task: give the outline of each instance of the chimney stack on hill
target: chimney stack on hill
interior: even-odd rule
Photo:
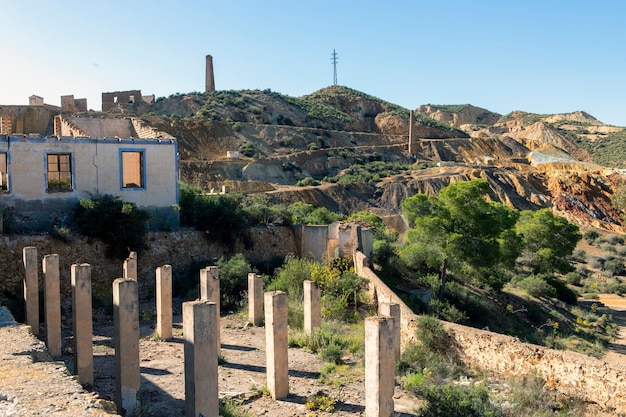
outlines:
[[[213,67],[213,60],[211,55],[207,55],[206,58],[206,75],[205,88],[205,92],[211,92],[215,91],[215,87]]]

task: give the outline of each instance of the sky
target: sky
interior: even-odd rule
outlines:
[[[0,0],[3,34],[0,49],[3,58],[0,68],[0,105],[27,105],[30,95],[42,96],[47,104],[59,105],[62,94],[87,99],[89,109],[101,110],[101,93],[140,89],[143,95],[163,96],[205,90],[205,55],[213,55],[216,90],[266,89],[296,97],[309,94],[333,84],[332,52],[337,51],[337,83],[410,109],[423,104],[472,104],[504,115],[515,110],[546,114],[585,111],[605,123],[626,127],[626,55],[620,51],[626,46],[626,2],[622,0],[448,0],[444,1],[400,0],[293,0],[289,1],[269,0],[180,0],[176,1],[144,0]]]

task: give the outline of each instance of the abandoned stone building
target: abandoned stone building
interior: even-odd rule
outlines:
[[[175,138],[163,132],[156,131],[137,119],[113,119],[68,117],[58,114],[53,118],[54,136],[46,136],[30,133],[7,133],[0,135],[0,212],[9,210],[14,227],[19,230],[47,230],[54,224],[62,223],[80,199],[89,198],[95,195],[111,194],[146,209],[152,214],[150,222],[150,228],[173,227],[178,226],[178,214],[173,209],[178,202],[178,144]]]
[[[102,93],[102,112],[107,112],[114,108],[117,104],[153,103],[155,99],[155,95],[149,95],[143,96],[140,90],[131,90],[129,91],[105,92]]]

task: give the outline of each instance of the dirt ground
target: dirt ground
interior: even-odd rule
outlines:
[[[330,381],[319,380],[323,364],[319,356],[298,348],[289,348],[289,397],[276,402],[262,392],[266,383],[265,364],[265,328],[247,325],[244,315],[230,314],[221,317],[221,354],[224,360],[219,369],[219,387],[220,397],[231,398],[241,404],[242,409],[255,416],[323,416],[331,413],[307,410],[305,403],[308,398],[318,393],[322,393],[336,402],[333,416],[364,415],[364,372],[362,360],[344,356],[345,370],[333,376]],[[182,316],[174,316],[174,337],[166,342],[153,338],[155,320],[140,320],[140,348],[141,388],[139,394],[141,416],[184,416],[184,346],[182,334]],[[114,329],[111,316],[95,313],[94,318],[94,385],[86,388],[102,399],[114,401],[115,391],[115,354],[112,340]],[[608,362],[624,363],[626,351],[626,298],[611,295],[601,297],[598,301],[604,304],[607,313],[612,314],[621,329],[619,338],[610,345],[610,350],[603,359]],[[394,397],[396,416],[414,416],[414,409],[420,404],[418,399],[396,386]],[[64,361],[71,372],[73,365],[71,350],[71,326],[65,326],[64,331]]]
[[[331,415],[324,412],[307,410],[305,403],[308,397],[320,392],[336,401],[334,416],[364,415],[364,375],[362,362],[348,357],[344,358],[349,370],[326,384],[320,382],[319,378],[323,363],[318,355],[296,348],[289,348],[289,397],[276,402],[262,392],[266,383],[265,364],[265,328],[247,325],[244,316],[232,314],[221,317],[221,354],[225,360],[219,367],[219,387],[220,397],[229,397],[241,403],[242,409],[255,416],[314,416]],[[142,416],[184,416],[184,346],[182,334],[182,317],[174,316],[174,338],[165,342],[152,337],[154,330],[154,320],[140,320],[140,352],[141,386],[139,394]],[[114,402],[115,390],[115,353],[112,340],[114,329],[112,320],[107,316],[95,314],[94,319],[94,385],[86,388],[93,391],[101,398]],[[397,386],[394,397],[396,416],[413,416],[413,410],[420,402]],[[65,348],[64,360],[71,372],[73,361],[70,349]],[[68,335],[64,342],[65,347],[71,346],[71,327],[63,332]]]

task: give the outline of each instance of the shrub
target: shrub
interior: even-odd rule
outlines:
[[[580,249],[575,249],[572,255],[572,259],[577,262],[582,263],[586,263],[587,261],[586,253],[584,250]]]
[[[424,315],[419,317],[418,322],[418,329],[416,335],[420,343],[426,348],[432,351],[441,353],[448,349],[450,340],[450,336],[447,330],[443,326],[438,319],[432,316]]]
[[[240,153],[244,155],[245,156],[250,157],[254,156],[255,150],[254,145],[250,142],[246,142],[240,150]]]
[[[224,310],[229,309],[236,309],[240,308],[243,295],[247,289],[248,279],[248,273],[253,272],[253,268],[245,258],[243,254],[239,253],[229,259],[221,258],[217,261],[219,276],[221,305]]]
[[[610,276],[623,275],[625,271],[624,261],[618,258],[614,258],[606,261],[603,266],[603,270]]]
[[[621,244],[619,245],[624,244],[624,239],[622,236],[612,235],[608,235],[610,236],[606,236],[604,240],[610,244],[614,245]]]
[[[123,260],[129,255],[129,251],[137,251],[145,247],[146,222],[150,216],[147,211],[140,209],[133,203],[124,202],[118,197],[111,195],[101,195],[88,199],[81,199],[75,209],[74,218],[80,233],[86,236],[100,239],[107,244],[106,256],[116,257]]]
[[[275,278],[271,281],[267,287],[268,291],[273,291],[280,290],[288,293],[291,297],[299,299],[303,298],[303,281],[310,279],[310,269],[314,261],[302,258],[293,258],[287,260],[276,272]]]
[[[588,263],[590,267],[596,269],[602,269],[605,262],[605,259],[601,257],[591,256]]]
[[[489,400],[489,392],[487,388],[483,386],[477,386],[467,387],[453,384],[435,385],[425,380],[423,382],[412,387],[412,392],[426,399],[427,403],[419,408],[418,415],[422,417],[447,417],[470,416],[494,417],[503,415],[496,406],[491,404]]]
[[[557,294],[555,289],[547,283],[543,277],[536,275],[531,275],[526,277],[519,281],[517,281],[516,286],[526,291],[530,295],[537,298],[546,297],[550,297],[554,298]]]
[[[291,214],[292,218],[292,224],[325,225],[345,219],[345,216],[341,214],[332,212],[324,207],[315,208],[312,204],[308,204],[300,202],[291,204],[288,208],[288,210]]]
[[[322,347],[319,351],[320,357],[326,362],[334,363],[336,364],[340,364],[343,351],[341,346],[338,343],[334,342]]]
[[[179,189],[180,221],[182,226],[189,226],[206,233],[208,237],[216,240],[221,243],[232,245],[235,241],[234,237],[240,233],[247,221],[245,213],[242,209],[243,196],[235,193],[220,195],[203,195],[200,189],[181,183]]]
[[[567,273],[566,278],[567,282],[571,285],[577,286],[581,286],[581,276],[579,272],[571,272]]]
[[[593,230],[588,230],[583,234],[583,238],[589,243],[592,244],[595,240],[599,238],[599,234],[597,231]]]
[[[303,179],[296,182],[295,186],[315,186],[320,185],[320,182],[316,180],[311,177],[307,177]]]
[[[429,302],[429,310],[431,314],[440,319],[455,323],[461,323],[467,321],[468,318],[466,314],[458,309],[456,306],[452,305],[446,300],[441,300],[434,298]]]

